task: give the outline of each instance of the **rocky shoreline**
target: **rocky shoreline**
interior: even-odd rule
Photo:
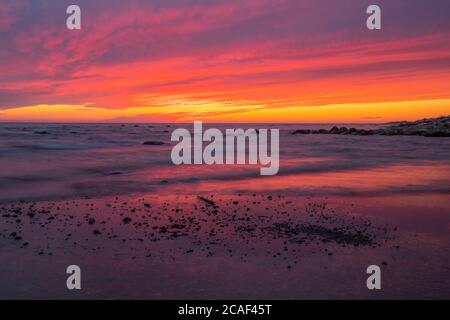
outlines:
[[[413,122],[407,122],[407,121],[390,124],[383,128],[372,130],[352,128],[340,127],[335,126],[329,130],[325,129],[314,130],[306,129],[300,129],[292,132],[293,135],[302,134],[325,134],[348,135],[358,135],[363,136],[374,135],[397,136],[401,135],[410,136],[439,137],[450,137],[450,116],[446,116],[433,119],[424,119]]]

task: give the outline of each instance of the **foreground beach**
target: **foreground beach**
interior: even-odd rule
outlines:
[[[422,204],[423,197],[411,196],[406,198],[408,205],[394,200],[380,209],[383,198],[360,199],[361,203],[349,205],[350,199],[329,199],[320,202],[310,199],[275,197],[271,199],[260,195],[250,196],[220,197],[214,200],[214,205],[192,196],[179,197],[130,196],[126,197],[15,204],[2,208],[2,262],[1,266],[2,298],[153,298],[157,299],[216,298],[262,299],[277,298],[442,298],[449,297],[448,274],[448,225],[439,227],[440,223],[448,223],[448,217],[442,217],[442,210],[448,211],[448,201],[441,196],[428,197],[440,209],[430,213],[428,206]],[[83,291],[76,293],[65,290],[65,266],[78,263],[83,269]],[[383,290],[375,293],[365,289],[365,268],[373,263],[383,267]],[[428,217],[420,216],[425,211]]]
[[[1,156],[0,253],[2,263],[0,267],[0,298],[93,298],[210,299],[437,298],[450,298],[450,286],[448,278],[450,256],[449,149],[448,138],[353,136],[293,136],[291,125],[282,126],[280,175],[272,177],[259,177],[257,167],[173,166],[168,162],[170,125],[100,125],[22,125],[2,124]],[[80,265],[83,271],[83,291],[71,292],[65,288],[66,267],[72,264]],[[366,268],[374,263],[382,268],[382,290],[374,292],[366,289]]]

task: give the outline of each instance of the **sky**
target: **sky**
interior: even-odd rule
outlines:
[[[384,122],[450,115],[450,1],[446,0],[199,0],[1,0],[0,5],[0,121],[77,122],[190,122],[196,120],[211,122]],[[382,8],[382,30],[371,31],[366,28],[366,8],[373,3]],[[72,4],[80,5],[82,14],[82,30],[66,30],[66,8]]]

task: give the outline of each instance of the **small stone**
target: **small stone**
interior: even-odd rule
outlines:
[[[142,144],[144,145],[151,146],[160,146],[165,144],[164,142],[156,141],[146,141]]]
[[[126,217],[122,220],[124,224],[128,224],[131,223],[132,219],[128,217]]]

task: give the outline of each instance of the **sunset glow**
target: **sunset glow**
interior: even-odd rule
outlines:
[[[69,31],[64,28],[65,1],[43,4],[21,1],[0,3],[0,39],[2,43],[0,73],[0,121],[103,122],[183,122],[197,119],[212,122],[381,122],[441,116],[450,113],[450,24],[437,5],[422,12],[423,20],[419,24],[413,17],[414,13],[400,14],[408,7],[383,0],[385,32],[370,32],[364,27],[366,1],[318,4],[312,0],[252,1],[112,1],[78,1],[84,12],[82,31]],[[422,10],[417,4],[412,10]]]

